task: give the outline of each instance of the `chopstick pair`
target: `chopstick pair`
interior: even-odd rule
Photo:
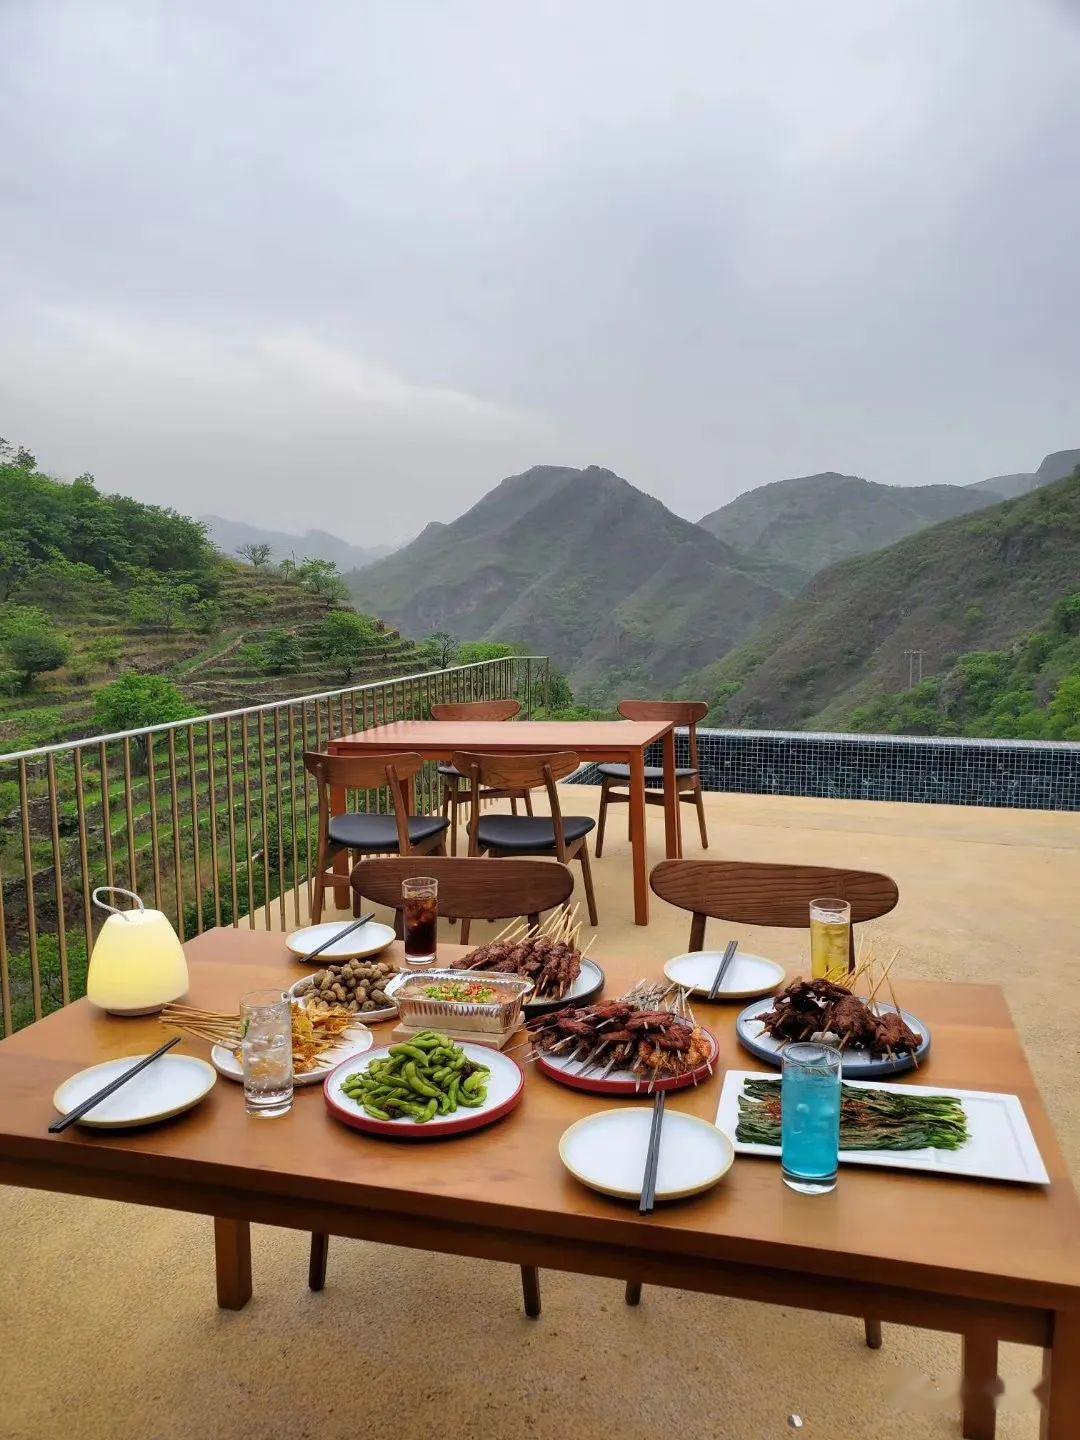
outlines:
[[[715,1000],[728,970],[738,948],[738,941],[732,938],[727,945],[707,996],[710,1001]]]
[[[659,1091],[655,1098],[639,1208],[639,1214],[644,1215],[652,1214],[654,1208],[659,1149],[665,1108],[665,1091]]]
[[[64,1131],[101,1102],[110,1096],[132,1078],[179,1043],[182,1037],[174,1036],[152,1053],[143,1058],[104,1087],[89,1097],[65,1115],[54,1121],[48,1126],[48,1132],[54,1134]]]

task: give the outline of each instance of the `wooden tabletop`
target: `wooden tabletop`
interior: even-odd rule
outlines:
[[[844,1166],[831,1196],[803,1198],[783,1186],[777,1162],[740,1156],[726,1179],[709,1193],[639,1217],[634,1207],[596,1195],[569,1177],[557,1157],[558,1138],[571,1122],[618,1101],[576,1093],[527,1068],[525,1099],[515,1112],[489,1129],[443,1143],[404,1145],[366,1137],[328,1118],[320,1087],[298,1090],[292,1113],[276,1121],[247,1117],[240,1087],[222,1078],[197,1110],[144,1132],[46,1131],[58,1082],[85,1065],[150,1049],[163,1034],[156,1018],[115,1019],[80,1000],[0,1043],[0,1180],[79,1192],[104,1194],[103,1173],[137,1178],[148,1203],[175,1204],[186,1182],[211,1187],[223,1197],[266,1194],[417,1217],[584,1242],[632,1245],[640,1252],[789,1269],[854,1282],[871,1281],[975,1299],[1060,1309],[1080,1304],[1080,1208],[1001,992],[997,987],[905,981],[902,1001],[933,1030],[933,1050],[918,1083],[1018,1093],[1053,1181],[1049,1187],[1016,1186]],[[191,1004],[232,1011],[243,991],[290,982],[303,973],[276,933],[216,929],[189,943]],[[669,1096],[670,1106],[714,1120],[724,1068],[760,1069],[734,1040],[734,1018],[740,1007],[699,1004],[698,1015],[720,1041],[720,1070],[706,1085]],[[642,964],[600,954],[611,996],[640,978]],[[462,952],[458,946],[439,945],[444,963]],[[205,1056],[207,1047],[192,1041],[180,1048]],[[393,1026],[376,1026],[378,1044]]]
[[[512,721],[508,722],[400,720],[334,739],[330,748],[337,752],[355,746],[397,747],[403,750],[415,749],[434,759],[458,750],[470,750],[482,753],[503,753],[514,750],[543,751],[571,750],[587,757],[604,756],[646,747],[672,730],[672,721]]]

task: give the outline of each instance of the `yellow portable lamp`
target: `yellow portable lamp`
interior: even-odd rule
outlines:
[[[152,1014],[187,991],[189,979],[185,955],[177,934],[164,912],[146,908],[138,894],[116,887],[100,887],[93,892],[93,904],[110,913],[97,936],[91,955],[87,978],[87,997],[92,1003],[114,1015],[128,1016]],[[126,896],[136,903],[134,909],[122,910],[98,897],[109,893]]]

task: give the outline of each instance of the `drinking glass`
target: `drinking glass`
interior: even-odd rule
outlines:
[[[850,969],[851,909],[849,902],[839,898],[821,898],[810,901],[811,973],[813,978],[820,979],[829,976],[840,980]]]
[[[404,944],[406,963],[417,967],[429,965],[435,960],[437,943],[438,887],[437,879],[429,877],[415,877],[402,881]]]
[[[240,1001],[243,1078],[247,1114],[263,1117],[275,1117],[287,1113],[292,1105],[293,1089],[292,1001],[280,990],[263,990],[247,993]]]
[[[783,1179],[790,1188],[807,1195],[826,1193],[835,1187],[838,1167],[841,1090],[841,1053],[836,1047],[809,1043],[796,1043],[784,1047],[781,1099],[782,1161]]]

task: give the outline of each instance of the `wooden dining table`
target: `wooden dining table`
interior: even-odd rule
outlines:
[[[1044,1349],[1043,1440],[1074,1440],[1080,1408],[1080,1208],[1001,990],[996,986],[904,981],[904,1003],[932,1029],[933,1049],[918,1074],[919,1084],[1008,1092],[1019,1096],[1051,1178],[1047,1186],[1023,1186],[846,1166],[833,1193],[808,1198],[785,1187],[776,1160],[741,1157],[715,1189],[640,1217],[636,1204],[608,1199],[580,1185],[559,1162],[558,1139],[570,1124],[617,1101],[563,1087],[528,1067],[522,1103],[489,1129],[439,1143],[405,1144],[359,1134],[327,1115],[320,1087],[298,1090],[290,1113],[274,1120],[247,1116],[241,1087],[222,1078],[197,1109],[151,1128],[113,1132],[79,1128],[49,1136],[53,1090],[77,1069],[112,1058],[144,1053],[161,1041],[162,1027],[156,1017],[113,1018],[80,999],[0,1043],[0,1182],[200,1213],[214,1218],[218,1303],[239,1310],[253,1293],[249,1228],[252,1221],[433,1251],[610,1277],[956,1333],[964,1337],[964,1435],[980,1440],[993,1436],[997,1343],[1003,1339]],[[244,991],[288,984],[304,972],[274,932],[218,929],[188,942],[191,1004],[234,1013]],[[701,1086],[668,1095],[669,1108],[715,1120],[724,1069],[762,1069],[737,1045],[733,1022],[741,1006],[700,1003],[697,1017],[719,1040],[718,1072]],[[641,962],[601,956],[609,997],[640,977]],[[463,947],[440,943],[439,961],[452,963]],[[206,1056],[206,1045],[185,1039],[182,1050]],[[394,1022],[376,1027],[377,1043],[385,1043]],[[402,963],[397,941],[386,957]],[[43,1298],[54,1280],[40,1275]]]
[[[583,761],[620,763],[629,766],[630,820],[635,923],[646,926],[649,916],[648,858],[646,832],[645,754],[650,745],[661,743],[664,780],[665,846],[667,859],[681,857],[681,824],[675,761],[675,727],[673,721],[511,721],[507,722],[399,720],[333,739],[327,747],[331,754],[412,752],[429,761],[449,761],[455,752],[464,751],[485,754],[575,752]],[[347,877],[342,864],[342,885],[335,888],[336,903],[343,908],[348,902]],[[404,781],[400,796],[411,813],[414,803],[412,782]],[[330,796],[334,814],[345,809],[345,792],[340,790]]]

